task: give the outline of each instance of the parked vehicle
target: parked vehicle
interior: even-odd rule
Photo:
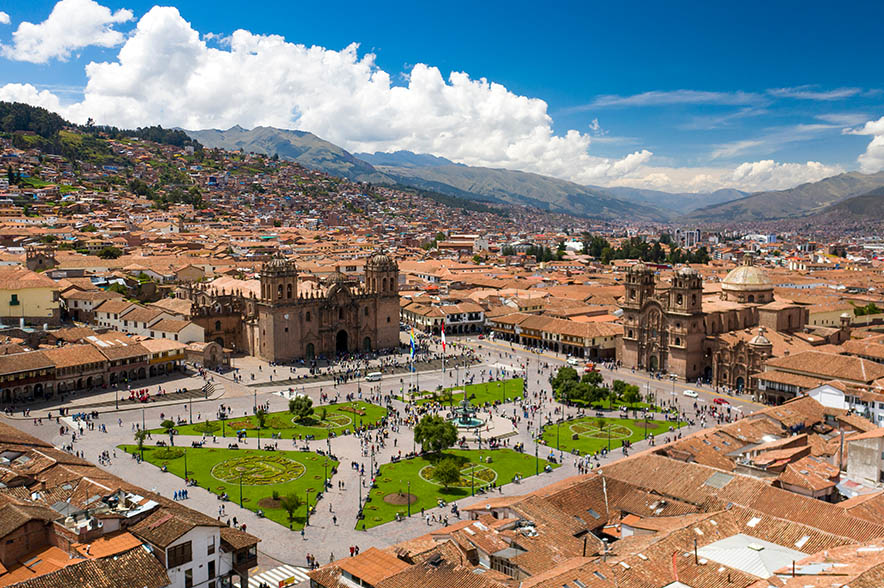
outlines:
[[[696,391],[687,389],[683,391],[683,395],[692,398],[698,398],[698,394]]]

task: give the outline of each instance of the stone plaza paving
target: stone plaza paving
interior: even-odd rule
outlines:
[[[354,530],[360,497],[360,485],[364,480],[352,464],[364,465],[367,479],[371,459],[363,455],[359,438],[351,434],[332,439],[308,441],[279,440],[279,449],[307,448],[314,451],[329,449],[341,463],[328,491],[318,504],[303,534],[263,518],[233,502],[223,502],[203,488],[189,487],[185,505],[225,521],[234,518],[262,540],[259,546],[259,572],[280,564],[304,566],[309,552],[321,563],[347,555],[349,546],[356,545],[363,550],[371,546],[382,547],[420,535],[440,526],[441,522],[430,523],[417,512],[409,519],[385,524],[363,531]],[[288,384],[253,386],[250,375],[241,382],[233,382],[229,375],[211,377],[224,388],[210,399],[165,397],[161,402],[115,409],[113,404],[89,409],[101,412],[97,424],[106,426],[107,433],[95,429],[78,436],[73,448],[95,464],[101,451],[110,451],[113,459],[103,468],[120,477],[171,498],[174,492],[184,488],[184,481],[146,462],[140,462],[115,447],[121,444],[132,444],[134,428],[144,421],[148,429],[158,427],[162,417],[199,420],[213,418],[220,404],[228,406],[233,417],[251,414],[254,403],[269,403],[270,412],[287,410],[286,395],[278,392],[290,389]],[[489,367],[505,364],[526,368],[526,403],[539,405],[545,420],[557,404],[550,400],[548,377],[564,360],[563,356],[541,355],[486,342],[481,345],[474,343],[482,362],[459,371],[460,380],[473,376],[477,382],[488,373]],[[399,393],[400,374],[384,377],[380,383],[360,381],[333,386],[329,381],[304,383],[297,390],[312,397],[315,406],[319,404],[320,391],[343,396],[361,389],[364,401],[372,386],[379,387],[383,395]],[[55,419],[57,408],[45,407],[26,418],[19,413],[6,420],[13,425],[59,446],[71,443],[70,435],[60,436]],[[577,473],[575,457],[564,453],[563,467],[504,486],[494,496],[524,494]],[[385,446],[375,453],[374,463],[388,463],[393,456],[410,451],[414,444],[411,427],[402,426],[398,432],[391,431]],[[534,439],[538,425],[536,416],[533,422],[523,419],[507,439],[509,446],[522,442],[528,455],[535,452]],[[450,368],[444,376],[439,369],[420,373],[421,389],[431,389],[438,385],[453,385]],[[205,381],[196,376],[161,384],[167,388],[199,389]],[[108,402],[108,392],[74,400],[70,408]],[[175,436],[175,445],[188,448],[202,437]],[[229,436],[213,443],[210,436],[204,446],[225,448],[233,439]],[[452,516],[449,507],[425,511],[441,518]],[[244,438],[239,447],[256,449],[258,438]],[[33,417],[45,417],[48,409],[53,413],[53,421],[35,425]],[[615,450],[602,460],[602,464],[622,457],[621,450]],[[513,415],[514,403],[507,403],[500,409],[503,415]],[[393,399],[392,408],[404,413],[405,403]],[[460,506],[480,501],[480,496],[461,499]],[[539,446],[540,457],[549,455],[550,447]],[[152,445],[166,436],[155,435],[145,444]],[[576,415],[576,409],[564,409],[566,417]],[[540,391],[546,391],[546,399],[533,396]],[[271,367],[262,366],[260,373],[266,375]],[[643,442],[635,444],[635,451],[645,448]],[[339,489],[337,481],[344,481],[344,489]],[[363,487],[361,494],[365,497],[369,488]],[[152,392],[158,385],[151,383]]]

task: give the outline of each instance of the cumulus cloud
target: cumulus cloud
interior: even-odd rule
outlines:
[[[222,46],[212,46],[172,7],[154,7],[140,19],[114,61],[87,64],[87,83],[82,101],[63,108],[63,114],[80,123],[90,117],[100,123],[128,127],[152,124],[198,129],[264,125],[307,130],[355,152],[408,150],[439,155],[465,164],[525,170],[589,184],[631,173],[651,158],[651,151],[641,150],[620,159],[590,156],[591,135],[574,130],[556,134],[545,101],[515,94],[502,85],[458,71],[445,76],[435,67],[417,63],[407,73],[405,85],[393,85],[390,74],[376,66],[374,54],[359,54],[356,44],[337,50],[292,43],[277,35],[260,35],[237,29]]]
[[[42,107],[52,111],[60,111],[60,102],[57,96],[47,90],[40,91],[31,84],[23,84],[11,83],[0,87],[0,101],[15,102],[20,102]]]
[[[10,24],[11,20],[9,14],[3,11],[0,11],[0,24]]]
[[[804,183],[817,181],[843,172],[842,167],[825,165],[818,162],[794,163],[782,163],[770,160],[742,163],[734,168],[724,167],[687,167],[683,168],[647,167],[630,176],[613,180],[610,184],[678,192],[705,192],[728,188],[732,188],[750,192],[785,189]]]
[[[864,135],[871,135],[873,138],[867,147],[865,152],[858,157],[858,161],[860,165],[860,170],[866,173],[872,173],[884,170],[884,116],[877,120],[869,121],[865,123],[862,127],[848,131],[849,134]]]
[[[92,0],[60,0],[55,6],[46,20],[40,23],[22,22],[13,34],[13,44],[0,46],[0,52],[9,59],[36,63],[46,63],[53,59],[66,60],[75,50],[90,46],[112,47],[122,44],[125,35],[113,28],[114,25],[132,20],[133,12],[122,8],[114,12]]]

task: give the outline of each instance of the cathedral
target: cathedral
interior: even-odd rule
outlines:
[[[755,389],[750,375],[763,371],[764,361],[775,354],[775,345],[787,351],[793,340],[800,343],[800,333],[807,323],[808,311],[805,306],[788,301],[775,299],[773,285],[763,270],[753,265],[752,257],[746,254],[742,265],[732,270],[720,284],[720,291],[704,294],[704,282],[696,269],[685,267],[676,271],[668,284],[656,279],[655,271],[641,262],[627,271],[626,292],[621,304],[624,331],[620,359],[623,366],[674,376],[683,381],[702,380],[735,390]],[[842,322],[841,328],[823,334],[828,342],[839,342],[849,335],[848,325]]]
[[[385,254],[377,253],[366,262],[364,282],[351,279],[338,272],[323,280],[313,277],[301,278],[293,260],[277,258],[263,264],[258,280],[238,280],[230,278],[220,278],[208,284],[183,285],[176,295],[191,302],[191,320],[204,328],[206,341],[215,341],[229,349],[275,362],[338,356],[396,348],[399,344],[399,327],[398,264]]]

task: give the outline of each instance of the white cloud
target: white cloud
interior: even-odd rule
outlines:
[[[779,163],[772,160],[763,160],[743,163],[733,168],[723,167],[690,167],[678,168],[656,167],[645,167],[633,175],[614,180],[609,184],[678,192],[703,192],[726,188],[733,188],[749,192],[786,189],[802,183],[817,181],[844,172],[840,166],[828,166],[817,162],[795,163]]]
[[[805,85],[801,86],[788,88],[778,88],[767,90],[771,95],[780,98],[787,98],[811,100],[826,101],[840,100],[856,96],[864,91],[860,88],[847,87],[824,91],[814,89],[816,86]]]
[[[11,20],[9,14],[3,11],[0,11],[0,24],[2,24],[7,25],[11,23]]]
[[[745,105],[758,103],[764,101],[763,97],[754,93],[738,91],[734,92],[722,92],[689,90],[684,89],[672,91],[651,91],[628,96],[612,95],[600,95],[590,104],[573,108],[571,111],[587,110],[591,108],[619,106],[653,106],[679,104]]]
[[[23,21],[14,33],[12,45],[0,45],[0,52],[9,59],[36,63],[45,63],[55,58],[65,60],[76,50],[88,46],[114,47],[122,43],[125,37],[121,32],[114,30],[113,25],[130,21],[133,17],[132,10],[120,9],[114,12],[92,0],[60,0],[55,6],[46,20],[38,24]]]
[[[849,131],[850,134],[865,135],[871,135],[873,138],[867,147],[865,152],[858,157],[858,161],[860,165],[860,170],[865,173],[872,173],[884,170],[884,116],[875,121],[867,121],[863,127]]]
[[[373,53],[359,55],[355,43],[339,51],[290,43],[278,35],[257,35],[241,29],[234,32],[225,46],[209,46],[174,7],[154,7],[141,18],[114,61],[86,65],[87,83],[82,101],[64,108],[62,113],[80,123],[91,117],[99,123],[128,127],[157,124],[195,129],[266,125],[306,130],[355,152],[407,150],[443,156],[465,164],[518,169],[588,183],[631,173],[650,159],[652,152],[642,149],[620,160],[589,155],[591,135],[573,130],[556,135],[544,100],[513,94],[505,86],[455,71],[444,77],[438,69],[421,63],[410,68],[406,85],[393,86],[390,74],[376,66]]]
[[[26,103],[35,106],[39,106],[54,111],[60,111],[60,103],[58,97],[49,91],[45,90],[40,91],[31,84],[19,84],[11,83],[0,87],[0,101],[17,102]]]

